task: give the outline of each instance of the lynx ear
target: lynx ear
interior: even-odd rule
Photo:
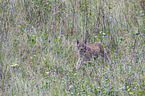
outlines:
[[[77,46],[79,44],[79,40],[75,40],[77,41]]]
[[[84,41],[84,44],[88,43],[87,42],[86,38]]]

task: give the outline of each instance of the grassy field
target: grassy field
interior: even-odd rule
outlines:
[[[145,4],[144,0],[73,0],[9,0],[2,0],[0,4],[1,8],[0,9],[0,50],[0,95],[3,96],[74,96],[109,96],[107,95],[116,96],[144,96],[145,94],[145,30]],[[75,69],[78,58],[78,53],[76,43],[76,39],[85,39],[86,37],[88,45],[97,42],[102,42],[104,45],[110,59],[110,62],[102,62],[100,57],[97,61],[91,60],[89,64],[87,61],[82,64],[80,69],[76,71]]]

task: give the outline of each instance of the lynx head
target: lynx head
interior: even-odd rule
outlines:
[[[79,42],[79,40],[77,40],[77,45],[79,52],[86,52],[86,40],[83,41],[85,42]]]

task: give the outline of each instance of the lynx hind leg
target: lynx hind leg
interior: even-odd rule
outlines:
[[[106,51],[105,53],[105,59],[109,61],[109,58]]]
[[[109,58],[106,51],[104,49],[100,54],[102,57],[109,61]]]

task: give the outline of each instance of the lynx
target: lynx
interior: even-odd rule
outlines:
[[[103,44],[99,42],[96,42],[90,45],[86,46],[86,40],[83,41],[85,42],[79,42],[79,40],[77,40],[77,45],[78,49],[79,57],[77,64],[76,69],[78,69],[81,63],[85,60],[89,61],[91,58],[97,59],[97,58],[99,55],[106,59],[107,60],[109,60],[108,56],[106,52]]]

